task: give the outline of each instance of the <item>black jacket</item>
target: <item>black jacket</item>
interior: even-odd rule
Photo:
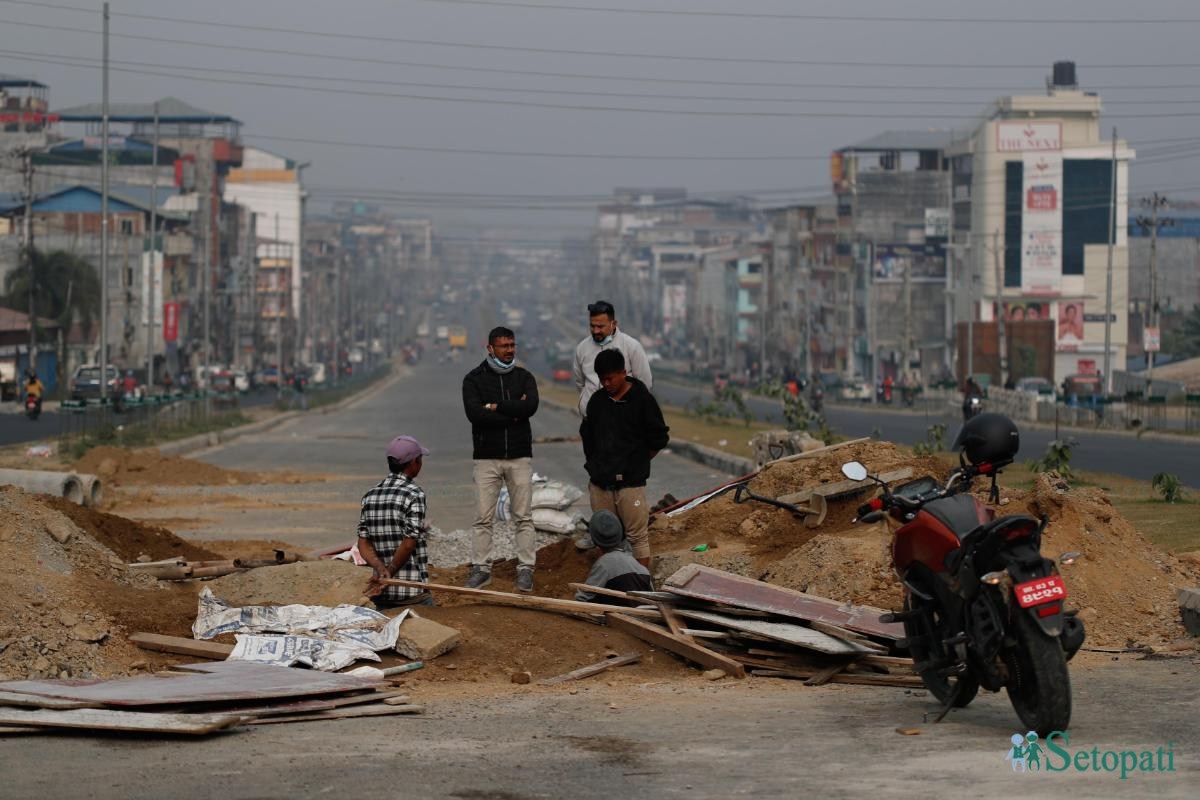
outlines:
[[[493,371],[485,361],[464,376],[462,389],[464,410],[472,425],[473,459],[512,459],[532,456],[532,436],[529,419],[537,411],[539,399],[536,381],[530,372],[518,366],[505,376]],[[487,410],[484,405],[497,403],[497,411]]]
[[[580,429],[586,461],[585,467],[593,483],[605,489],[644,486],[650,474],[650,453],[664,449],[669,442],[668,429],[657,401],[644,384],[634,378],[627,378],[632,387],[620,401],[614,400],[602,389],[593,394],[587,405],[587,414]]]

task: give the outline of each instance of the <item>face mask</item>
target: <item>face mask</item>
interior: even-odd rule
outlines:
[[[601,346],[605,346],[611,343],[614,337],[613,334],[610,334],[605,337],[601,339],[597,338],[593,334],[593,339],[596,344]]]
[[[515,363],[515,357],[510,362],[505,362],[493,355],[489,355],[489,359],[497,368],[504,369],[511,368]]]

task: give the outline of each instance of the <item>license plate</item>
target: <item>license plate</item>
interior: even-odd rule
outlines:
[[[1066,595],[1065,584],[1060,576],[1055,575],[1044,578],[1035,579],[1015,586],[1014,590],[1018,603],[1022,608],[1026,608],[1065,599]]]

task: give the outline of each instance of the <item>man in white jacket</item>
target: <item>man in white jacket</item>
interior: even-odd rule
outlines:
[[[587,403],[600,386],[594,367],[595,358],[604,349],[617,349],[623,354],[629,375],[638,379],[648,389],[652,389],[652,375],[644,349],[638,340],[618,330],[614,307],[610,302],[600,300],[588,305],[590,336],[582,340],[576,348],[574,363],[574,380],[580,395],[578,410],[581,416],[586,416]]]

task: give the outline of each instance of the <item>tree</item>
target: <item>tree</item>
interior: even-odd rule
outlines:
[[[34,303],[36,317],[54,319],[62,332],[63,349],[58,352],[59,382],[61,387],[65,362],[67,337],[76,322],[81,323],[85,336],[89,337],[99,314],[101,298],[101,287],[97,270],[87,261],[74,254],[60,250],[47,253],[34,249],[31,255],[34,273]],[[3,304],[11,308],[27,309],[29,304],[29,268],[24,263],[5,277]],[[40,346],[47,347],[48,343],[39,335]]]
[[[1183,319],[1177,330],[1167,337],[1163,343],[1163,350],[1171,355],[1186,358],[1200,356],[1200,305],[1196,305]]]

